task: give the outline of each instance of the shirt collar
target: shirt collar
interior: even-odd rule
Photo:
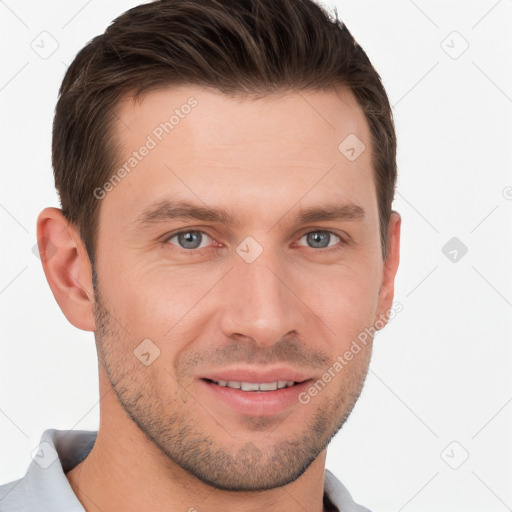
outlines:
[[[0,508],[6,512],[19,512],[29,510],[33,512],[85,512],[68,481],[65,473],[70,470],[87,457],[93,446],[97,435],[97,431],[47,429],[42,435],[38,450],[34,455],[32,460],[24,477],[18,480],[0,486]],[[324,488],[330,501],[338,508],[339,512],[369,512],[368,510],[356,504],[352,499],[346,488],[342,484],[330,471],[325,469]]]

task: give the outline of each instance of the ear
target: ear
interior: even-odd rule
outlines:
[[[65,218],[60,209],[50,207],[44,209],[39,215],[37,221],[37,232],[38,246],[41,260],[46,277],[53,294],[59,306],[70,323],[82,330],[95,331],[94,310],[94,297],[92,283],[92,271],[89,259],[82,241],[75,227]]]
[[[384,262],[382,283],[379,291],[378,308],[378,315],[375,323],[379,325],[378,330],[383,328],[387,324],[393,304],[394,292],[394,283],[399,264],[400,250],[400,239],[401,217],[398,212],[392,211],[388,225],[387,256]]]

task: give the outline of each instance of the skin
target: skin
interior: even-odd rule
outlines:
[[[151,502],[151,510],[266,511],[296,511],[299,503],[306,511],[323,511],[323,481],[327,443],[346,420],[362,388],[371,356],[371,341],[306,405],[296,402],[275,414],[243,415],[207,392],[199,376],[224,368],[294,368],[315,381],[348,349],[354,339],[391,309],[399,259],[400,215],[393,211],[389,224],[387,261],[382,261],[376,193],[371,162],[371,141],[364,114],[350,91],[284,93],[254,100],[230,98],[220,93],[191,86],[149,92],[136,104],[128,96],[117,105],[120,167],[156,127],[193,95],[198,104],[127,176],[101,199],[96,265],[97,283],[93,290],[92,269],[80,236],[57,208],[45,208],[38,217],[38,236],[42,256],[48,239],[58,248],[54,256],[42,262],[49,285],[66,318],[78,328],[95,332],[100,378],[100,425],[96,444],[88,457],[66,475],[86,511],[141,511]],[[166,199],[187,201],[207,208],[223,208],[239,219],[239,224],[174,219],[142,228],[134,222],[151,203]],[[299,209],[349,203],[362,207],[364,218],[295,223]],[[363,141],[367,149],[351,163],[337,147],[351,133]],[[148,337],[161,354],[147,367],[133,355],[138,345]],[[250,235],[264,250],[254,262],[248,263],[235,250]],[[200,249],[183,249],[183,239],[170,236],[184,230],[204,232]],[[328,239],[328,248],[314,244],[306,234],[314,232]]]

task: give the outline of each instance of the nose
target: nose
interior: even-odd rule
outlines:
[[[278,342],[291,333],[296,335],[303,334],[306,320],[305,316],[307,310],[304,304],[293,290],[294,286],[293,272],[283,264],[278,262],[277,258],[269,256],[268,251],[264,251],[262,255],[255,261],[248,263],[241,258],[234,258],[234,267],[222,282],[219,292],[223,305],[219,313],[220,328],[225,336],[232,338],[251,338],[253,342],[262,347],[268,347]]]

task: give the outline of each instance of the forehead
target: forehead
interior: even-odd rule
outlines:
[[[167,199],[190,200],[215,207],[221,202],[224,207],[260,209],[260,214],[269,216],[269,205],[276,211],[280,206],[288,208],[299,201],[306,206],[321,197],[331,202],[360,196],[361,200],[372,203],[376,200],[371,159],[370,135],[366,119],[353,94],[346,88],[323,92],[289,92],[270,95],[256,99],[245,97],[233,98],[219,92],[198,87],[182,86],[149,92],[135,103],[132,97],[124,97],[117,106],[115,132],[119,145],[118,159],[113,175],[123,168],[122,177],[109,191],[102,207],[103,213],[134,220],[148,204]],[[353,151],[360,153],[354,160]]]
[[[122,98],[116,106],[116,132],[124,141],[128,150],[139,142],[133,137],[138,137],[144,133],[152,136],[160,145],[178,137],[193,139],[220,148],[228,144],[232,146],[242,143],[256,145],[261,142],[267,145],[273,140],[278,143],[291,139],[299,146],[306,142],[308,147],[330,135],[325,142],[336,147],[342,137],[352,133],[364,138],[368,136],[368,126],[362,110],[352,92],[343,86],[327,91],[283,91],[256,98],[249,96],[232,97],[215,90],[193,86],[181,86],[147,92],[136,101],[129,95]],[[269,137],[274,134],[280,135],[277,140]]]

